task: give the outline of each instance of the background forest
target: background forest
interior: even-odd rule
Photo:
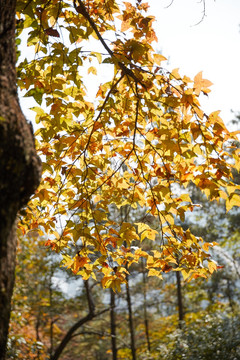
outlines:
[[[0,255],[10,266],[9,274],[4,262],[0,263],[0,295],[7,314],[12,295],[12,305],[6,359],[67,360],[240,360],[240,211],[239,207],[240,190],[239,131],[228,130],[217,111],[207,114],[200,105],[201,99],[208,96],[212,83],[199,72],[193,79],[179,74],[178,67],[170,71],[162,64],[166,59],[156,47],[157,39],[153,24],[156,18],[148,14],[148,4],[140,0],[125,2],[110,0],[19,0],[11,1],[12,10],[16,11],[16,28],[18,52],[17,75],[14,61],[15,39],[12,35],[12,47],[9,51],[13,76],[4,77],[8,58],[4,54],[8,41],[8,31],[15,32],[13,13],[9,6],[0,11],[1,18],[6,18],[0,40],[0,55],[4,60],[0,73],[1,106],[5,108],[0,123],[3,131],[0,152],[4,164],[0,182],[0,189],[8,208],[11,198],[13,212],[11,216],[3,209],[1,215]],[[6,93],[16,81],[22,95],[34,102],[35,119],[33,128],[18,108],[11,112]],[[9,124],[13,124],[12,148],[20,136],[24,139],[25,127],[31,144],[21,143],[23,166],[17,172],[19,148],[13,148],[11,162],[8,155]],[[1,320],[5,327],[3,334],[7,339],[8,317],[1,308]],[[15,265],[15,230],[16,215],[18,220],[16,270]],[[26,59],[21,40],[32,50],[30,59]],[[0,346],[0,358],[5,360],[5,339]],[[89,77],[101,74],[95,84],[95,94]],[[35,164],[34,178],[26,181],[26,176]],[[42,177],[39,187],[31,197],[40,180],[40,162],[35,152],[41,157]],[[240,117],[236,115],[232,122],[238,130]],[[3,285],[6,280],[10,283],[7,296]],[[17,91],[9,91],[18,105]],[[16,276],[13,297],[12,292],[14,271]],[[102,80],[101,76],[106,73],[112,78]],[[203,18],[205,14],[205,4],[203,0]]]
[[[240,359],[240,290],[239,286],[240,276],[239,254],[240,246],[240,210],[235,207],[226,215],[224,201],[220,204],[208,201],[193,184],[189,190],[193,201],[200,206],[181,225],[186,229],[190,228],[196,236],[203,236],[208,243],[219,242],[213,249],[214,257],[218,262],[220,268],[208,279],[200,278],[187,283],[178,272],[172,273],[166,266],[164,280],[147,276],[144,260],[134,265],[126,285],[122,285],[120,293],[109,290],[103,290],[98,279],[84,281],[59,267],[59,255],[50,254],[44,245],[45,241],[32,231],[27,236],[19,238],[15,289],[14,293],[8,356],[9,359],[61,359],[65,360],[80,359],[104,360],[111,359],[158,359],[219,360],[229,359],[233,360]],[[110,215],[120,222],[126,215],[130,222],[137,218],[142,218],[154,228],[154,219],[139,210],[132,212],[125,207],[118,210],[113,206]],[[239,174],[235,173],[235,183],[240,183]],[[153,245],[146,242],[145,247]]]

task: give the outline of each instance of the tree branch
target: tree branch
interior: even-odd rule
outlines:
[[[88,280],[86,280],[85,282],[84,280],[84,284],[86,291],[87,300],[88,302],[89,314],[94,314],[95,312],[95,306],[92,296],[89,286]]]
[[[50,358],[50,360],[58,360],[63,351],[67,345],[74,336],[74,332],[81,327],[81,326],[90,321],[94,318],[110,310],[108,309],[110,308],[103,309],[103,310],[96,313],[95,312],[95,306],[89,286],[88,281],[85,281],[84,284],[85,285],[88,304],[89,312],[86,316],[82,318],[73,325],[68,331],[65,335],[61,342],[58,346],[54,353]]]
[[[78,0],[79,5],[77,7],[76,2],[76,0],[73,0],[74,7],[77,12],[84,16],[85,20],[86,18],[95,32],[98,38],[108,53],[115,61],[123,72],[123,73],[131,78],[136,82],[134,83],[139,83],[142,87],[146,89],[146,85],[141,82],[136,76],[133,72],[133,71],[128,68],[122,63],[118,60],[114,53],[108,46],[102,37],[96,25],[93,20],[92,20],[83,3],[82,0]]]

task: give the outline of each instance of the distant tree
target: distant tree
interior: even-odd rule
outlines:
[[[89,333],[95,335],[102,332],[93,320],[100,316],[109,312],[109,307],[103,304],[99,300],[101,296],[94,292],[93,297],[91,288],[85,283],[83,290],[75,291],[74,295],[63,293],[57,284],[60,279],[62,283],[74,282],[74,279],[71,273],[63,279],[62,271],[59,268],[59,257],[54,254],[49,254],[42,239],[34,238],[34,232],[32,232],[33,238],[30,232],[28,237],[20,238],[17,255],[16,278],[13,299],[13,303],[7,354],[7,359],[21,359],[25,360],[29,358],[35,357],[39,360],[52,359],[57,359],[64,354],[68,354],[73,357],[76,353],[71,349],[70,342],[76,344],[77,335],[80,339],[84,334],[84,325],[91,326]]]
[[[112,356],[112,360],[117,360],[117,340],[116,327],[117,329],[116,321],[115,298],[115,294],[113,290],[111,288],[110,290],[110,326],[111,342]]]
[[[170,334],[166,339],[166,342],[159,347],[159,360],[184,360],[223,360],[227,359],[232,360],[240,360],[239,350],[240,352],[240,324],[239,313],[234,317],[228,314],[223,313],[220,311],[209,315],[203,312],[201,317],[200,317],[187,326],[184,326],[183,330],[179,330]]]

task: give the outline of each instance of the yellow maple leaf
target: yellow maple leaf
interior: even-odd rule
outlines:
[[[207,93],[211,91],[207,88],[212,85],[214,84],[210,81],[202,78],[202,72],[201,70],[194,78],[194,85],[193,89],[195,90],[195,94],[198,95],[199,95],[201,91],[206,94]]]
[[[226,209],[227,213],[233,206],[240,206],[240,194],[234,193],[232,193],[228,199],[226,201]]]

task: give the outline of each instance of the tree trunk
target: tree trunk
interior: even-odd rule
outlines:
[[[113,290],[112,289],[110,290],[111,294],[110,311],[111,335],[112,353],[112,358],[113,360],[117,360],[117,354],[116,337],[116,328],[115,311],[115,294]]]
[[[179,271],[176,271],[177,285],[177,293],[178,305],[178,309],[179,327],[181,330],[182,326],[182,322],[184,319],[183,303],[182,296],[182,292],[181,279],[181,275]]]
[[[147,342],[148,351],[150,352],[151,350],[150,340],[149,333],[148,313],[147,310],[147,290],[146,286],[147,281],[146,276],[146,271],[143,260],[142,258],[142,265],[143,283],[143,293],[144,301],[143,305],[144,309],[144,316],[145,334]]]
[[[49,284],[49,294],[50,312],[50,347],[49,351],[50,357],[51,358],[53,352],[54,344],[53,346],[54,340],[54,327],[53,310],[53,292],[52,285],[53,269],[51,265],[51,272]]]
[[[134,323],[133,321],[132,306],[131,297],[129,283],[129,278],[127,274],[126,277],[126,292],[128,311],[128,318],[130,335],[131,345],[132,360],[136,360],[136,356],[135,339]],[[128,222],[129,220],[129,213],[130,209],[129,205],[121,206],[120,213],[122,221],[124,221]],[[124,241],[124,242],[124,246],[126,249],[127,245],[126,241]],[[128,266],[126,266],[126,270],[128,270]]]
[[[127,302],[128,306],[128,313],[129,327],[131,342],[131,347],[132,359],[135,360],[136,360],[136,355],[135,340],[135,336],[133,320],[132,307],[130,291],[128,278],[128,274],[126,277],[127,282],[126,285]]]
[[[11,305],[11,299],[14,282],[15,261],[16,247],[16,215],[23,205],[25,205],[39,184],[41,173],[41,168],[40,161],[35,152],[34,139],[31,129],[24,116],[21,110],[18,99],[16,81],[16,73],[15,64],[16,60],[15,51],[15,10],[16,0],[0,0],[0,360],[5,359],[6,347]]]

